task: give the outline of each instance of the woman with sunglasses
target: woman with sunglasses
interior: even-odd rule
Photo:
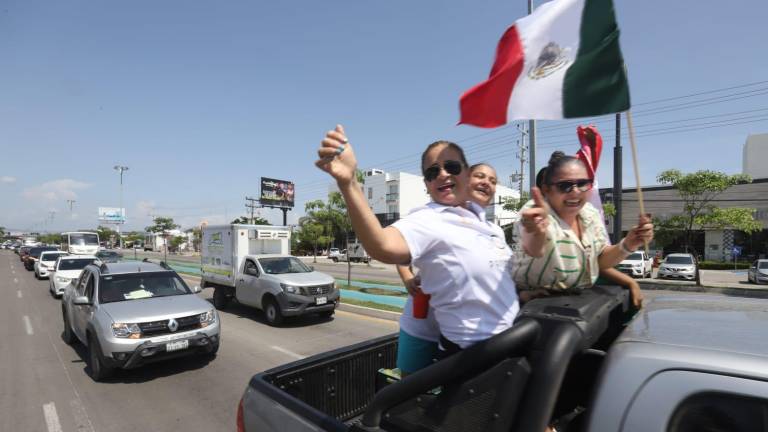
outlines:
[[[587,201],[587,193],[593,187],[593,181],[582,161],[558,151],[553,153],[543,175],[542,188],[532,188],[532,199],[521,210],[521,222],[515,228],[515,236],[523,245],[516,255],[517,263],[514,277],[522,302],[548,291],[582,289],[594,285],[601,269],[612,268],[627,256],[653,238],[653,226],[647,216],[641,216],[638,226],[633,227],[624,239],[615,245],[610,245],[598,210]]]
[[[499,227],[486,223],[483,208],[471,202],[465,207],[454,205],[465,201],[468,173],[466,160],[460,147],[453,143],[441,141],[431,144],[422,155],[422,169],[426,188],[433,201],[386,228],[381,227],[355,179],[356,159],[342,127],[338,125],[335,130],[328,132],[319,149],[316,165],[334,178],[347,204],[349,215],[355,232],[371,257],[389,264],[412,265],[419,270],[422,290],[431,296],[430,303],[441,333],[441,346],[448,352],[467,347],[510,328],[519,309],[515,287],[511,276],[512,254]]]
[[[439,327],[432,312],[423,317],[418,317],[414,308],[414,298],[425,295],[421,289],[421,280],[419,276],[414,274],[411,266],[397,265],[396,269],[409,294],[402,314],[399,320],[400,330],[398,343],[397,366],[403,376],[413,373],[429,365],[437,357],[440,334]],[[486,163],[478,163],[469,167],[469,179],[466,199],[484,208],[491,204],[495,195],[497,180],[496,170],[490,165]]]

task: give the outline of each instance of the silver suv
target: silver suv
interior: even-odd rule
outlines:
[[[116,368],[130,369],[152,362],[197,353],[214,356],[220,345],[220,327],[218,314],[211,304],[197,296],[200,287],[190,289],[179,275],[164,263],[145,262],[106,263],[86,266],[79,278],[74,280],[66,287],[62,300],[63,326],[63,338],[69,345],[80,340],[88,349],[88,363],[92,378],[97,381],[107,378]]]

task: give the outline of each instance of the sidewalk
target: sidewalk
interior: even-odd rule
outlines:
[[[748,283],[746,279],[746,271],[720,270],[701,270],[701,286],[697,286],[694,281],[673,280],[665,279],[636,279],[642,289],[647,290],[664,290],[694,292],[708,292],[734,296],[757,298],[768,298],[768,285],[760,285]]]

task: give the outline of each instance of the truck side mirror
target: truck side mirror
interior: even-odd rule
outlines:
[[[84,296],[78,296],[73,299],[73,304],[78,305],[92,305],[92,302],[89,301],[88,297]]]

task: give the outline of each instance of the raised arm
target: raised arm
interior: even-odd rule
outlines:
[[[327,133],[318,150],[319,160],[315,163],[317,167],[331,175],[336,181],[340,191],[346,203],[349,216],[354,230],[364,247],[371,257],[382,262],[392,264],[408,264],[410,260],[410,252],[404,238],[398,230],[392,227],[382,228],[378,220],[369,207],[356,178],[357,162],[352,147],[347,138],[341,125],[337,125],[335,129]]]
[[[642,215],[639,219],[639,223],[630,230],[625,238],[617,244],[604,248],[598,259],[600,269],[612,268],[618,264],[631,253],[643,247],[645,243],[650,242],[653,238],[653,224],[648,216]]]
[[[543,256],[545,252],[546,234],[549,223],[548,217],[549,213],[549,208],[540,191],[537,187],[533,187],[531,193],[534,202],[534,206],[525,210],[521,214],[521,222],[523,226],[522,235],[522,246],[525,253],[530,256],[538,258]]]

